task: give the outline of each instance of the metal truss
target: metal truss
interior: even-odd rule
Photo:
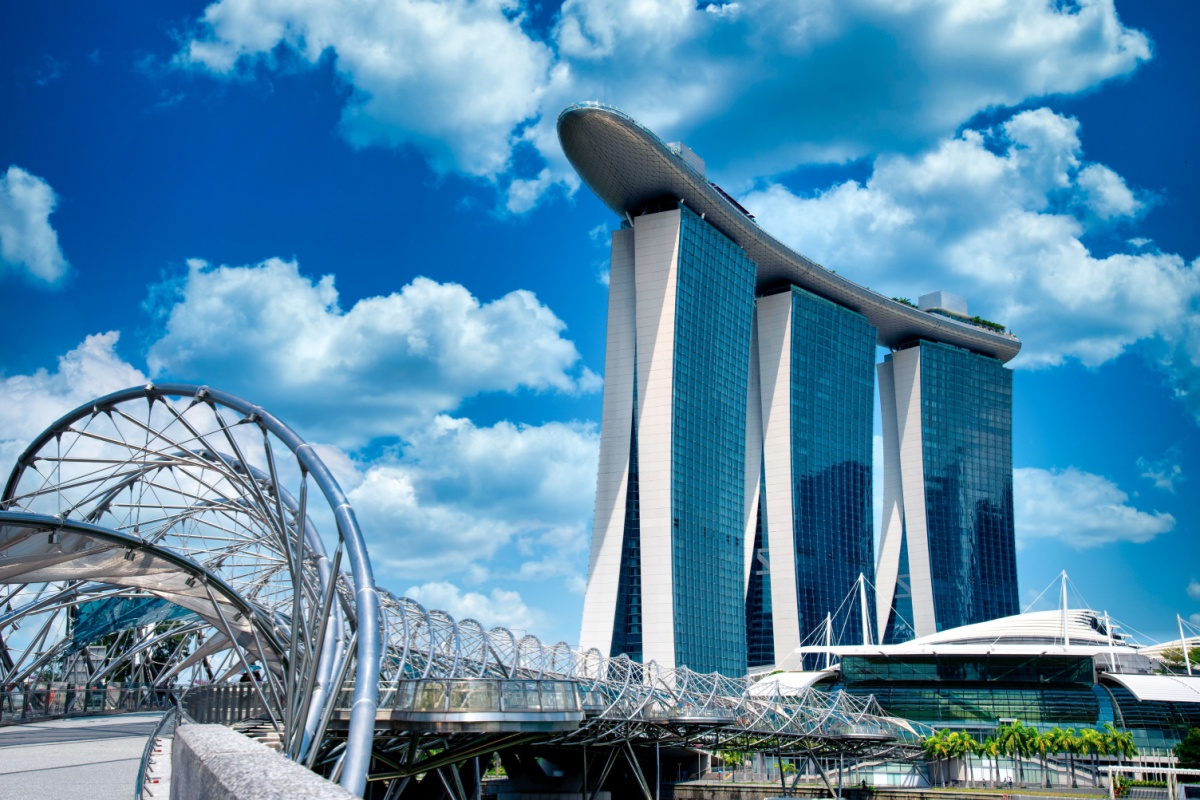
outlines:
[[[13,685],[78,646],[71,641],[72,610],[102,594],[119,592],[160,598],[195,612],[208,630],[202,647],[178,647],[181,660],[149,676],[153,682],[165,681],[185,668],[210,670],[217,681],[261,667],[255,684],[291,758],[304,758],[323,734],[319,727],[339,698],[336,676],[349,676],[356,684],[342,783],[361,794],[369,762],[382,638],[379,601],[363,537],[348,501],[316,451],[270,413],[237,397],[205,387],[173,384],[126,389],[81,406],[53,424],[21,454],[0,499],[0,581],[5,582],[0,629],[0,683]],[[137,658],[163,630],[148,626],[119,633],[104,666]],[[14,628],[36,616],[38,633],[22,637]],[[327,542],[316,527],[318,520],[330,534]]]
[[[332,777],[360,796],[370,781],[388,781],[388,793],[397,798],[417,773],[434,774],[450,788],[461,779],[441,767],[528,743],[564,748],[623,748],[650,743],[791,753],[885,751],[917,738],[909,724],[886,717],[872,699],[810,689],[790,696],[752,694],[749,681],[631,662],[482,626],[376,589],[365,542],[349,503],[318,453],[273,415],[241,399],[206,387],[174,384],[127,389],[83,405],[52,424],[21,454],[0,498],[0,688],[24,685],[58,669],[93,683],[123,672],[149,687],[236,681],[256,673],[251,685],[281,737],[285,754]],[[166,621],[115,624],[96,657],[78,634],[81,616],[103,603],[146,602],[158,598],[188,612]]]

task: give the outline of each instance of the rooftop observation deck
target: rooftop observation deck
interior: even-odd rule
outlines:
[[[886,297],[837,274],[794,251],[760,228],[740,206],[658,137],[623,112],[597,103],[582,103],[567,108],[558,117],[558,134],[565,154],[580,176],[607,206],[624,219],[661,208],[664,200],[680,201],[741,247],[757,265],[759,290],[790,283],[864,315],[878,331],[878,344],[894,349],[920,339],[949,344],[1007,362],[1016,356],[1022,344],[1016,336],[934,313],[928,313]]]

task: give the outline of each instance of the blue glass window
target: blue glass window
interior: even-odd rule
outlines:
[[[610,656],[615,657],[623,653],[636,662],[641,662],[643,653],[642,638],[639,476],[636,425],[632,425],[629,469],[617,599]],[[636,407],[636,385],[634,391],[634,407]]]
[[[874,413],[876,329],[860,314],[793,286],[790,290],[792,302],[791,359],[791,414],[794,540],[796,564],[798,614],[802,641],[813,642],[822,635],[827,614],[832,615],[833,641],[849,644],[862,642],[861,604],[852,596],[860,573],[869,577],[874,574],[872,503],[872,462]],[[868,593],[868,608],[874,608],[874,591]]]
[[[671,491],[676,663],[698,671],[740,676],[746,669],[746,627],[744,587],[744,509],[746,406],[755,293],[756,267],[743,250],[687,208],[682,206],[676,289]]]
[[[1012,492],[1012,374],[1000,361],[947,345],[921,341],[921,387],[926,517],[936,621],[941,630],[1019,613]]]
[[[771,584],[769,569],[769,538],[765,523],[765,491],[761,485],[757,511],[754,546],[754,563],[752,563],[746,603],[747,662],[749,667],[769,665],[775,663]]]

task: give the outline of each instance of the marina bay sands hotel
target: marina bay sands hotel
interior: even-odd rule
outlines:
[[[792,251],[759,227],[748,212],[706,177],[703,161],[683,145],[669,145],[629,117],[610,107],[582,103],[561,113],[557,128],[564,151],[585,182],[623,221],[612,237],[606,359],[598,486],[580,645],[641,661],[741,676],[750,667],[772,664],[829,632],[835,643],[895,642],[1018,612],[1012,496],[1012,377],[1005,364],[1019,352],[1020,341],[991,323],[967,316],[965,300],[939,292],[921,298],[920,307],[881,296]],[[873,415],[876,383],[882,412],[884,508],[878,560],[875,555],[872,504]],[[890,351],[877,365],[877,345]]]

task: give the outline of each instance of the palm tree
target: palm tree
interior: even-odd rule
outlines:
[[[1023,764],[1023,758],[1033,753],[1034,740],[1039,736],[1033,727],[1022,725],[1018,720],[1001,726],[997,730],[997,737],[1001,744],[1003,752],[1014,757],[1019,782],[1024,783]]]
[[[947,734],[948,756],[950,760],[960,760],[967,750],[967,746],[963,739],[970,739],[968,735],[960,731],[956,731]]]
[[[1038,734],[1034,744],[1034,749],[1039,753],[1039,757],[1043,768],[1043,782],[1048,789],[1051,786],[1047,755],[1050,752],[1057,752],[1056,747],[1058,743],[1057,733],[1061,730],[1056,727],[1047,732]]]
[[[940,729],[933,735],[924,739],[922,745],[925,757],[930,762],[932,783],[936,783],[936,775],[938,771],[942,771],[942,784],[945,788],[945,769],[939,770],[937,765],[952,755],[953,746],[952,741],[952,732],[947,729]]]
[[[999,752],[1014,759],[1014,769],[1016,764],[1015,757],[1020,749],[1019,742],[1019,723],[1014,722],[1001,725],[997,728],[996,736]]]
[[[999,783],[999,758],[1001,751],[1000,745],[995,737],[987,737],[979,746],[979,753],[991,759],[992,759],[995,778],[993,785],[998,787]]]
[[[1092,778],[1093,787],[1097,787],[1098,767],[1098,754],[1107,754],[1107,744],[1104,736],[1098,731],[1092,728],[1087,728],[1079,730],[1079,753],[1091,756]]]
[[[1132,734],[1128,731],[1121,731],[1115,728],[1112,723],[1106,722],[1104,726],[1104,735],[1106,739],[1109,753],[1117,755],[1118,759],[1118,766],[1122,766],[1124,758],[1133,758],[1137,756],[1137,751]]]
[[[1034,752],[1040,738],[1039,732],[1031,726],[1017,724],[1020,728],[1021,755],[1023,758],[1031,756]],[[1020,767],[1022,783],[1024,781],[1023,760]]]
[[[981,745],[975,741],[974,737],[964,731],[960,731],[957,737],[958,741],[959,757],[966,757],[967,773],[967,785],[970,786],[973,781],[973,770],[972,757],[981,752],[980,749]]]
[[[1066,729],[1066,751],[1068,758],[1071,784],[1073,788],[1078,788],[1075,770],[1075,755],[1081,751],[1082,741],[1073,728]]]
[[[1057,726],[1047,733],[1051,741],[1051,751],[1058,755],[1066,754],[1071,748],[1071,740],[1074,733],[1073,729],[1063,729]]]

